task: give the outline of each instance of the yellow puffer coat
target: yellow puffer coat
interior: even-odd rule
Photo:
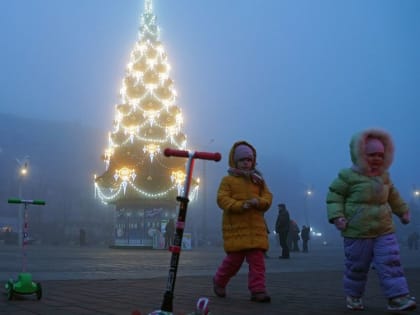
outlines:
[[[258,248],[264,250],[268,250],[269,246],[266,224],[265,225],[264,214],[270,207],[272,202],[272,194],[267,186],[265,182],[261,185],[254,184],[249,178],[238,176],[228,175],[223,177],[218,190],[217,197],[218,206],[223,210],[222,228],[224,244],[224,251],[229,252]],[[234,144],[230,151],[229,158],[229,163],[230,167],[235,167],[233,156],[236,146],[243,144],[248,145],[254,152],[254,163],[256,159],[256,151],[254,147],[245,141],[239,141]],[[245,201],[256,197],[259,201],[259,205],[255,208],[243,209]]]

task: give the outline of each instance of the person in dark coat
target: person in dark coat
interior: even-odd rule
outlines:
[[[165,248],[169,248],[173,243],[174,238],[175,234],[175,223],[173,218],[170,218],[168,222],[165,227]]]
[[[288,246],[291,252],[298,252],[300,251],[299,246],[300,235],[299,237],[300,230],[296,221],[292,220],[290,220],[290,224],[288,238]]]
[[[287,242],[288,235],[289,231],[290,216],[285,204],[282,203],[278,205],[279,213],[278,211],[278,216],[276,220],[276,223],[275,230],[279,237],[279,239],[280,245],[282,249],[282,254],[278,257],[281,258],[286,259],[290,258],[289,248]]]
[[[414,249],[417,250],[418,250],[419,246],[419,242],[420,236],[418,232],[417,231],[413,231],[408,237],[408,245],[410,250]]]
[[[310,227],[305,225],[303,225],[301,231],[302,247],[302,251],[305,253],[309,252],[308,251],[308,242],[310,239]]]

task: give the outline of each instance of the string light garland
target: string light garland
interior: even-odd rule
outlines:
[[[160,40],[160,32],[153,10],[152,0],[145,0],[144,11],[141,16],[138,38],[131,52],[126,68],[125,76],[122,81],[120,91],[120,101],[115,107],[115,116],[112,130],[108,136],[108,147],[104,150],[103,159],[105,166],[105,172],[100,176],[95,176],[95,194],[104,204],[115,203],[123,199],[169,199],[173,194],[182,192],[185,175],[185,161],[178,159],[170,159],[163,157],[162,152],[165,147],[169,147],[186,150],[187,143],[186,136],[182,131],[183,119],[182,112],[176,102],[177,98],[177,93],[174,87],[174,83],[169,74],[171,67],[164,46]],[[194,180],[190,194],[191,202],[198,196],[199,180]]]

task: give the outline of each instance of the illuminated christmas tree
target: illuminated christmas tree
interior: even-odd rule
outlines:
[[[164,222],[175,215],[176,205],[176,196],[180,195],[185,176],[185,159],[168,158],[163,155],[164,149],[168,147],[186,150],[186,136],[181,129],[183,121],[181,109],[177,106],[174,82],[169,76],[170,66],[164,47],[159,38],[160,33],[152,7],[152,0],[145,0],[144,11],[141,16],[141,22],[138,39],[131,53],[120,93],[120,103],[116,105],[113,128],[109,135],[108,147],[103,156],[106,170],[102,175],[95,178],[95,193],[105,204],[115,204],[117,212],[115,244],[120,245],[151,245],[152,239],[162,228]],[[189,198],[198,191],[198,184],[195,180]]]

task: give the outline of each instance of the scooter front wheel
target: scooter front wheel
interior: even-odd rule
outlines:
[[[9,281],[7,285],[7,298],[8,300],[12,300],[14,296],[13,287],[13,283]]]
[[[37,300],[40,300],[42,297],[42,287],[40,283],[37,283],[37,289],[36,294]]]

